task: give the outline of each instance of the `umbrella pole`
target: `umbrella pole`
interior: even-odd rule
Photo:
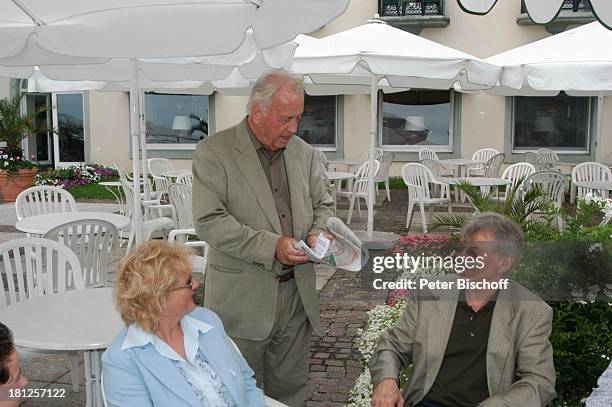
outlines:
[[[600,92],[597,97],[597,106],[596,129],[596,138],[597,136],[596,143],[596,159],[601,158],[601,151],[598,147],[602,138],[603,131],[602,127],[603,105],[603,94]]]
[[[130,104],[130,135],[132,146],[133,182],[133,192],[132,225],[135,239],[133,243],[137,244],[142,241],[142,230],[140,184],[140,177],[139,140],[139,111],[140,113],[138,94],[138,77],[136,60],[132,58],[133,66],[133,71],[130,80],[130,90],[129,94]]]
[[[151,199],[150,194],[148,174],[147,157],[146,123],[144,121],[144,114],[141,110],[144,105],[143,94],[140,88],[139,81],[139,75],[137,78],[138,99],[139,97],[138,110],[139,125],[138,127],[141,150],[142,172],[142,176],[144,187],[144,199],[147,200]]]
[[[371,109],[370,132],[370,154],[369,158],[370,162],[370,168],[374,169],[375,154],[377,131],[378,124],[377,121],[378,99],[378,85],[379,77],[376,75],[372,75],[371,80]],[[367,237],[371,238],[373,235],[373,215],[375,195],[374,172],[372,172],[368,182],[368,206],[367,233]]]

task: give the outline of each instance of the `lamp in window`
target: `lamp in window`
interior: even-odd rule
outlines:
[[[417,144],[425,140],[432,131],[425,127],[424,117],[419,115],[417,116],[406,116],[404,120],[405,121],[403,130],[405,131],[401,134],[407,142],[404,144],[412,145]]]
[[[545,135],[546,139],[545,145],[539,144],[547,147],[552,147],[554,143],[552,139],[556,131],[556,128],[553,116],[537,116],[535,120],[534,125],[533,131],[537,133],[541,133]]]
[[[172,130],[178,130],[177,142],[180,143],[181,136],[186,138],[189,132],[192,128],[192,121],[189,116],[179,115],[175,115],[172,126]]]

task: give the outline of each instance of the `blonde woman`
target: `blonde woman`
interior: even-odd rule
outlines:
[[[105,393],[109,406],[265,406],[263,392],[258,389],[251,369],[226,334],[221,321],[216,314],[205,308],[196,308],[192,297],[200,284],[192,277],[190,254],[185,248],[163,242],[145,242],[128,255],[120,266],[115,284],[115,301],[126,327],[111,344],[102,357]]]

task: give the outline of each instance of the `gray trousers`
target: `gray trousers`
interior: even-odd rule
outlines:
[[[254,371],[258,386],[263,389],[266,395],[292,407],[304,406],[308,387],[311,327],[301,301],[296,284],[295,279],[283,283],[279,283],[277,297],[277,310],[273,327],[269,336],[261,341],[233,338],[246,360]]]

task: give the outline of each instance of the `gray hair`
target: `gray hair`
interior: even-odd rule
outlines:
[[[520,227],[512,220],[502,215],[491,212],[485,212],[474,216],[465,223],[461,230],[461,240],[471,237],[479,232],[487,231],[493,234],[495,240],[493,244],[496,252],[513,258],[515,264],[518,260],[523,242],[523,233]]]
[[[266,112],[276,91],[283,85],[287,84],[293,87],[298,92],[304,93],[304,81],[302,76],[290,74],[290,73],[283,69],[275,69],[265,73],[257,80],[253,86],[247,106],[247,110],[250,114],[252,108],[257,105],[265,112]]]

